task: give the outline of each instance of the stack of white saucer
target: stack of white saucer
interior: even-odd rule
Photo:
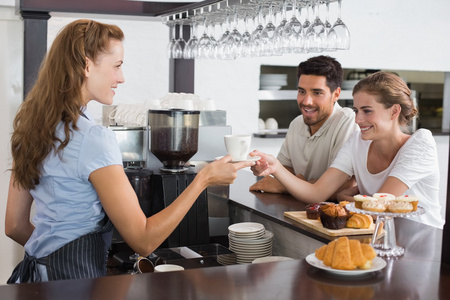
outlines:
[[[229,247],[236,255],[236,262],[240,264],[253,263],[251,262],[257,258],[271,256],[272,254],[272,247],[273,233],[266,230],[263,224],[251,222],[244,222],[242,223],[237,223],[229,226]]]

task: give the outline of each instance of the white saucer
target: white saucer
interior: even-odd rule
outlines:
[[[248,156],[247,159],[241,160],[234,160],[232,161],[233,163],[236,162],[248,161],[247,162],[253,161],[257,161],[261,159],[261,157],[259,156]],[[215,157],[215,160],[218,160],[224,157],[225,156],[218,156],[220,157]]]
[[[233,224],[228,227],[228,230],[236,234],[242,234],[257,233],[265,230],[265,229],[264,225],[259,223],[253,222],[240,222],[242,223],[237,223]]]
[[[259,263],[273,262],[278,261],[293,260],[293,259],[289,257],[279,256],[266,256],[268,257],[263,257],[255,259],[252,263],[254,264]]]

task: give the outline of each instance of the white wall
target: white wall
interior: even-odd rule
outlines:
[[[362,68],[435,71],[443,71],[450,72],[450,40],[445,36],[446,28],[450,28],[450,20],[447,16],[450,6],[450,0],[436,0],[425,2],[421,0],[344,0],[342,4],[342,18],[351,31],[352,41],[351,51],[328,53],[340,61],[344,68]],[[125,31],[125,62],[123,66],[126,82],[116,90],[115,104],[126,102],[141,102],[147,99],[163,97],[168,91],[168,61],[165,53],[168,40],[168,28],[157,19],[110,16],[73,15],[69,18],[65,15],[52,14],[49,24],[49,44],[63,25],[76,18],[91,18],[108,23],[115,23]],[[299,62],[316,54],[306,54],[267,58],[239,59],[235,61],[197,60],[195,66],[195,92],[202,98],[215,99],[217,108],[226,110],[228,123],[233,129],[233,133],[250,133],[256,131],[259,108],[257,93],[259,86],[260,64],[274,65],[297,66]],[[0,112],[0,139],[4,142],[0,143],[0,245],[0,284],[5,283],[14,265],[20,260],[23,251],[4,235],[4,210],[6,203],[9,175],[6,171],[10,163],[8,146],[13,115],[22,99],[22,71],[23,25],[19,17],[14,15],[15,0],[0,0],[0,98],[3,108]],[[93,111],[97,119],[101,118],[101,106],[89,103],[89,109]]]
[[[9,138],[12,131],[12,122],[18,107],[22,101],[23,85],[22,73],[23,67],[23,28],[23,22],[14,13],[14,7],[0,7],[0,78],[0,103],[2,107],[0,111],[0,218],[0,266],[0,284],[4,284],[9,276],[16,263],[23,257],[23,248],[9,239],[4,234],[4,214],[6,207],[7,194],[10,174],[7,169],[11,168],[10,143]]]

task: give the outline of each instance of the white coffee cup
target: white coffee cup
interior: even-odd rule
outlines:
[[[251,143],[251,135],[226,135],[224,136],[225,146],[228,154],[229,154],[233,157],[233,161],[239,161],[246,160],[248,157],[250,149]]]
[[[172,264],[163,264],[155,266],[154,271],[155,272],[166,272],[177,271],[181,271],[185,269],[181,266]]]

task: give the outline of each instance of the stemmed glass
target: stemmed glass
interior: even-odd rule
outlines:
[[[269,7],[268,16],[267,14],[268,21],[266,25],[261,33],[260,40],[261,38],[261,55],[264,56],[269,56],[273,55],[274,50],[273,47],[273,38],[275,34],[276,28],[272,21],[273,15],[273,3],[271,0],[269,3]]]
[[[306,35],[307,31],[311,24],[311,22],[309,20],[309,14],[310,0],[306,0],[304,3],[304,6],[300,8],[302,9],[304,8],[306,12],[305,15],[305,21],[303,23],[303,34]]]
[[[212,21],[211,21],[210,25],[209,23],[208,30],[211,32],[208,32],[211,43],[211,50],[210,57],[213,58],[217,58],[218,45],[218,41],[215,38],[216,23]]]
[[[297,17],[297,11],[296,0],[292,0],[292,10],[293,14],[289,22],[285,25],[283,35],[283,49],[284,53],[299,52],[303,47],[302,42],[303,44],[302,31],[302,25]]]
[[[213,49],[212,43],[209,36],[208,35],[208,24],[207,19],[208,18],[204,17],[203,22],[204,32],[198,42],[198,57],[201,58],[210,58]]]
[[[325,27],[326,39],[324,47],[324,50],[329,51],[336,51],[335,45],[335,38],[336,36],[334,32],[330,35],[330,33],[332,26],[330,22],[329,21],[329,6],[330,2],[328,0],[326,3],[326,13],[324,25]]]
[[[172,36],[171,40],[168,45],[167,49],[168,57],[171,59],[175,58],[174,55],[174,53],[178,51],[182,51],[181,49],[177,49],[179,46],[176,39],[176,24],[174,20],[170,21],[167,21],[168,24],[172,31],[171,36]]]
[[[313,5],[314,16],[314,20],[309,27],[306,33],[305,47],[311,52],[322,52],[325,44],[326,39],[326,35],[324,23],[321,20],[319,16],[319,0],[315,0],[315,2]]]
[[[241,52],[241,56],[244,57],[251,57],[252,55],[252,44],[251,35],[248,29],[248,21],[250,17],[249,13],[247,11],[244,16],[244,31],[242,35]]]
[[[258,20],[257,22],[258,24],[255,29],[252,33],[251,37],[252,45],[252,54],[255,56],[261,56],[261,34],[264,28],[262,24],[262,6],[260,3],[258,6],[258,11],[257,16],[256,16]]]
[[[177,41],[176,39],[176,44],[173,48],[173,54],[172,54],[174,59],[179,59],[183,58],[183,52],[186,45],[186,43],[183,37],[183,21],[179,21],[178,23],[179,29],[179,35]]]
[[[241,46],[243,37],[242,37],[241,33],[237,29],[239,21],[238,15],[238,11],[236,8],[233,13],[234,19],[233,21],[234,25],[233,29],[230,34],[230,38],[228,42],[230,43],[230,52],[232,57],[235,58],[241,56]]]
[[[282,55],[284,51],[283,50],[283,35],[285,27],[287,23],[286,13],[287,7],[287,0],[283,0],[283,2],[281,12],[281,17],[282,19],[280,23],[276,28],[273,40],[274,48],[274,55]]]
[[[193,19],[191,24],[190,25],[190,38],[186,44],[185,49],[184,47],[183,58],[186,59],[193,59],[197,57],[198,51],[198,40],[196,36],[197,28],[197,23],[195,19]]]
[[[230,13],[231,12],[227,11],[226,22],[226,28],[220,39],[219,39],[217,47],[218,47],[218,52],[217,54],[218,58],[223,59],[231,59],[233,58],[231,54],[231,46],[232,42],[230,34],[231,34],[230,30],[231,24],[230,17]]]
[[[335,32],[330,34],[336,34],[335,48],[339,50],[348,50],[350,47],[350,35],[349,31],[347,27],[344,23],[341,18],[341,0],[338,0],[338,17],[332,28],[329,32]]]

